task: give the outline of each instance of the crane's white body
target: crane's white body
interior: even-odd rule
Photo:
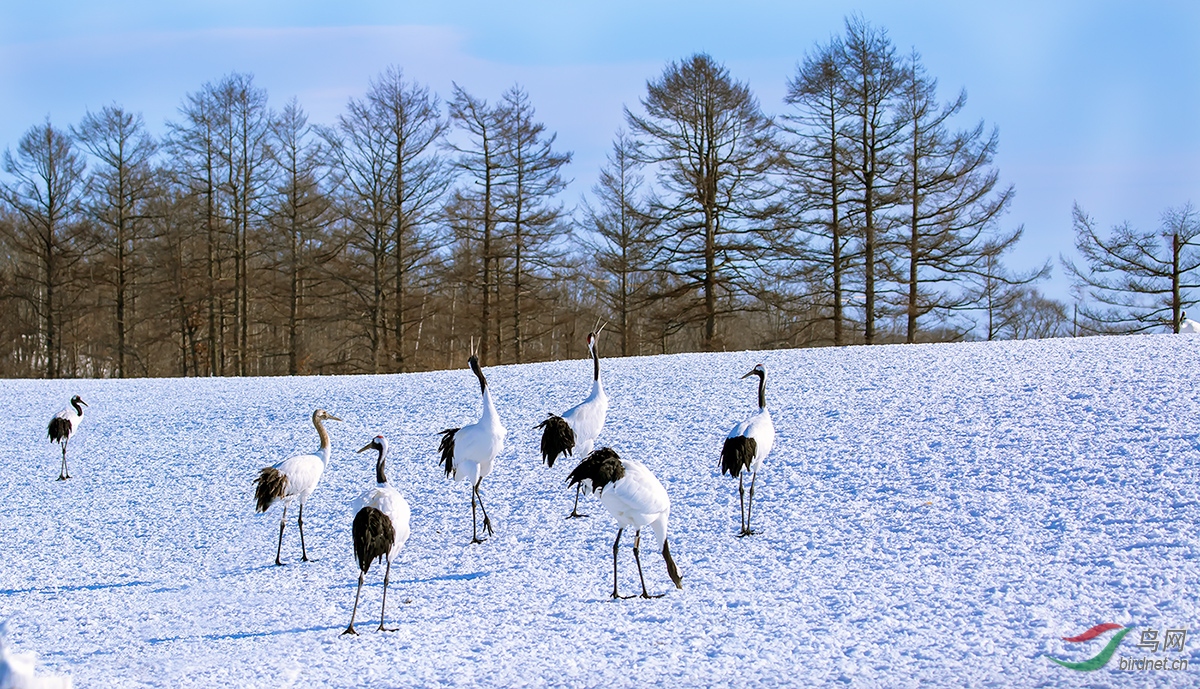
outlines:
[[[70,677],[58,675],[38,674],[36,670],[36,654],[32,652],[15,652],[10,650],[7,644],[7,623],[0,623],[0,689],[71,689],[73,683]]]
[[[482,393],[483,409],[479,421],[462,427],[454,434],[453,478],[457,481],[467,481],[472,486],[477,485],[481,479],[491,473],[496,456],[503,450],[507,430],[501,422],[492,400],[490,390],[486,386]]]
[[[317,452],[290,457],[272,466],[287,477],[287,482],[283,499],[286,506],[294,498],[298,498],[302,505],[313,492],[319,483],[322,476],[329,463],[331,456],[331,448],[327,446],[320,448]]]
[[[600,488],[599,501],[617,521],[621,528],[641,528],[648,525],[654,530],[660,551],[666,539],[670,509],[670,501],[666,490],[654,474],[643,464],[637,460],[621,459],[626,474],[621,478]]]
[[[68,421],[70,429],[67,435],[68,439],[74,436],[78,430],[82,420],[82,415],[77,411],[73,405],[68,405],[66,408],[55,414],[55,418],[64,419]]]
[[[563,413],[562,418],[571,428],[575,436],[575,443],[574,454],[579,457],[585,457],[593,451],[595,443],[604,427],[609,402],[601,381],[597,378],[593,383],[591,391],[587,398],[582,402]]]
[[[1185,317],[1181,322],[1179,330],[1180,334],[1200,334],[1200,322],[1190,319]]]
[[[771,416],[768,410],[764,407],[744,421],[737,424],[731,429],[727,437],[732,438],[742,436],[755,439],[756,451],[751,464],[752,471],[756,473],[772,449],[775,433]]]
[[[380,511],[391,521],[395,534],[392,546],[388,553],[389,560],[394,560],[410,535],[410,518],[411,514],[409,505],[403,496],[386,482],[378,484],[361,495],[353,502],[351,513],[356,515],[362,509],[370,507]]]

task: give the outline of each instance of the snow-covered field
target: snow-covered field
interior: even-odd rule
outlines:
[[[1145,336],[1062,340],[682,355],[602,361],[611,407],[601,442],[655,470],[672,497],[671,544],[685,587],[675,591],[654,548],[643,548],[647,585],[660,599],[609,600],[614,522],[590,496],[588,519],[565,520],[573,495],[564,482],[574,460],[542,467],[535,424],[583,399],[590,381],[589,360],[485,369],[509,440],[483,490],[497,535],[483,545],[471,545],[468,487],[447,480],[437,462],[437,431],[478,419],[479,387],[469,371],[361,377],[0,382],[0,412],[8,430],[0,452],[0,618],[9,618],[11,648],[37,652],[42,669],[71,674],[77,687],[568,686],[1151,686],[1200,685],[1200,464],[1199,337]],[[388,618],[400,631],[376,632],[383,572],[372,569],[359,611],[360,638],[345,637],[357,576],[350,539],[350,501],[373,482],[373,453],[353,454],[377,432],[391,440],[390,478],[412,504],[412,535],[392,573]],[[319,406],[345,419],[329,423],[334,459],[304,514],[310,563],[302,563],[294,520],[285,534],[282,567],[272,566],[280,512],[254,514],[252,482],[259,468],[318,445],[309,417]],[[728,428],[754,410],[755,382],[738,377],[764,362],[777,440],[758,482],[754,517],[758,535],[739,540],[736,485],[718,470],[719,447]],[[46,422],[74,393],[91,404],[69,457],[72,480],[58,483],[59,451],[45,439]],[[1106,621],[1133,627],[1109,666],[1089,674],[1057,666],[1046,655],[1077,662],[1095,656],[1109,636],[1076,645],[1060,640]],[[1137,648],[1141,630],[1189,629],[1184,652]],[[1120,658],[1187,658],[1188,671],[1121,671]],[[639,590],[628,540],[620,561],[623,593]]]

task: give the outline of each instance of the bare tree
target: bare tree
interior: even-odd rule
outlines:
[[[1081,266],[1063,258],[1063,265],[1073,277],[1078,291],[1096,304],[1084,303],[1080,308],[1083,331],[1094,333],[1138,333],[1166,327],[1178,333],[1183,310],[1196,303],[1189,291],[1200,286],[1200,216],[1191,204],[1165,211],[1159,231],[1140,232],[1124,223],[1113,228],[1109,237],[1102,237],[1092,220],[1077,204],[1073,210],[1076,245],[1086,264]]]
[[[249,374],[251,351],[249,339],[250,314],[250,263],[252,255],[251,234],[260,227],[263,201],[269,182],[268,169],[269,152],[268,143],[271,115],[267,107],[267,92],[253,84],[253,76],[234,72],[224,78],[214,89],[214,98],[222,127],[218,131],[218,148],[223,177],[220,182],[228,201],[225,211],[233,234],[234,282],[235,307],[234,324],[236,341],[235,360],[237,375]]]
[[[478,240],[479,251],[466,254],[478,258],[482,280],[481,289],[480,329],[482,337],[479,353],[481,364],[489,363],[489,344],[492,340],[493,317],[492,304],[494,286],[498,282],[499,248],[496,235],[501,212],[499,170],[503,153],[501,146],[502,115],[497,108],[489,107],[487,102],[472,96],[456,84],[450,106],[451,119],[467,138],[465,142],[450,142],[449,147],[456,155],[453,165],[466,179],[455,193],[451,203],[452,224],[462,233],[467,232]],[[499,337],[499,327],[494,333]]]
[[[881,278],[877,271],[884,259],[885,211],[897,202],[897,170],[906,133],[902,121],[893,114],[904,80],[904,74],[886,31],[872,26],[856,15],[846,20],[846,36],[840,43],[842,50],[839,62],[842,66],[842,102],[848,121],[847,131],[851,182],[846,189],[852,217],[862,235],[862,255],[864,302],[864,342],[872,345],[876,338],[877,299]]]
[[[272,122],[270,150],[278,171],[268,220],[282,246],[275,264],[286,277],[286,339],[287,369],[289,376],[301,373],[302,346],[301,328],[307,319],[305,295],[314,279],[315,264],[323,245],[328,242],[327,232],[334,219],[332,201],[325,188],[331,184],[331,171],[324,163],[327,151],[308,123],[308,116],[294,98],[283,109]]]
[[[785,147],[785,172],[789,183],[785,192],[789,223],[815,240],[801,253],[802,265],[794,279],[810,284],[816,289],[801,292],[802,299],[810,294],[816,301],[828,304],[833,344],[839,346],[848,342],[845,330],[848,275],[855,257],[851,245],[853,234],[845,219],[845,196],[849,181],[848,150],[848,117],[842,82],[844,48],[836,38],[810,52],[789,82],[785,102],[796,109],[783,117],[782,129],[792,135],[791,144]]]
[[[998,187],[999,172],[992,166],[999,136],[995,129],[985,136],[982,121],[972,129],[952,132],[948,125],[966,104],[965,90],[953,101],[940,106],[936,98],[936,80],[928,78],[915,51],[905,66],[905,79],[896,107],[907,131],[906,150],[897,165],[901,172],[897,193],[902,196],[904,210],[898,213],[904,224],[894,248],[901,270],[897,281],[903,285],[906,343],[917,341],[919,317],[936,310],[943,323],[952,311],[975,307],[977,303],[963,276],[982,276],[995,280],[994,259],[1013,247],[1022,234],[1023,228],[1001,233],[996,226],[1000,217],[1007,209],[1013,196],[1013,187]],[[1049,265],[1030,275],[1005,277],[1006,284],[1025,283],[1048,275]]]
[[[195,198],[195,203],[181,205],[196,210],[193,220],[204,238],[204,297],[207,320],[205,352],[207,356],[207,374],[212,376],[225,374],[225,300],[229,294],[224,273],[225,256],[228,252],[225,226],[221,216],[220,163],[218,132],[222,126],[213,84],[206,84],[200,91],[187,95],[180,109],[181,123],[168,122],[167,151],[177,175],[187,194]]]
[[[383,372],[383,356],[386,351],[386,284],[392,232],[392,147],[389,142],[387,123],[380,120],[369,101],[351,99],[344,114],[340,115],[336,127],[320,130],[330,149],[331,159],[340,176],[339,213],[347,222],[342,242],[346,249],[337,256],[341,263],[332,273],[348,288],[352,297],[352,309],[365,315],[365,322],[354,320],[350,324],[367,340],[370,357],[365,370],[374,373]]]
[[[663,267],[680,278],[683,292],[697,290],[704,296],[698,317],[703,323],[703,349],[715,349],[719,297],[754,293],[758,269],[781,239],[773,234],[770,218],[777,209],[772,203],[775,190],[768,175],[776,156],[773,122],[762,113],[748,86],[731,78],[726,68],[705,54],[696,54],[682,61],[669,64],[660,78],[647,84],[647,94],[641,101],[645,116],[624,112],[634,135],[640,139],[639,159],[656,167],[658,183],[665,195],[655,213],[661,219]]]
[[[549,274],[558,264],[552,246],[556,237],[566,235],[563,206],[554,199],[569,183],[561,175],[561,169],[571,161],[571,154],[553,150],[556,134],[547,135],[544,124],[534,121],[535,111],[526,92],[517,85],[503,93],[499,107],[501,150],[499,158],[501,181],[501,218],[506,229],[512,272],[512,338],[515,362],[524,362],[525,334],[522,329],[528,314],[522,309],[524,297],[546,292],[530,283],[540,275]]]
[[[583,277],[594,282],[600,299],[606,311],[616,314],[616,326],[621,338],[620,351],[622,356],[629,356],[636,344],[634,337],[634,321],[641,305],[648,295],[652,265],[652,236],[657,224],[647,210],[650,203],[643,190],[645,181],[633,150],[635,142],[622,130],[617,134],[598,182],[592,190],[597,206],[585,201],[583,208],[583,242],[594,258],[591,267],[585,262]]]
[[[405,79],[401,69],[390,67],[371,83],[367,98],[384,128],[390,153],[388,163],[391,186],[389,201],[393,228],[391,242],[394,273],[392,330],[392,359],[400,370],[405,370],[406,332],[413,319],[409,315],[408,295],[413,291],[421,265],[426,262],[436,247],[433,230],[435,221],[452,180],[447,164],[437,153],[436,148],[448,129],[448,121],[441,115],[441,102],[425,87]]]
[[[23,295],[38,319],[43,346],[44,370],[46,378],[56,378],[63,370],[63,343],[60,336],[66,316],[67,296],[64,291],[68,286],[72,268],[86,255],[80,239],[85,163],[75,149],[68,134],[53,127],[48,120],[43,124],[31,127],[21,139],[15,155],[6,148],[3,159],[4,170],[15,179],[0,187],[6,201],[16,210],[18,217],[11,227],[11,245],[22,255],[14,278],[36,287]]]
[[[159,147],[147,131],[141,116],[126,112],[123,108],[113,105],[102,108],[99,113],[87,113],[73,135],[97,161],[89,180],[89,215],[102,234],[101,247],[109,266],[105,271],[113,291],[112,303],[116,341],[116,376],[122,378],[128,375],[128,350],[133,318],[131,313],[136,297],[136,281],[148,268],[141,254],[141,243],[146,237],[151,201],[160,192],[154,177],[153,159]]]

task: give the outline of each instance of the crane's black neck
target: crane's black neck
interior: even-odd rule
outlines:
[[[481,387],[481,394],[486,392],[487,381],[482,371],[476,356],[472,355],[469,359],[468,362],[471,369],[478,379]]]
[[[83,410],[80,399],[76,398],[71,399],[71,404],[75,409],[80,417],[83,415]]]
[[[594,366],[594,381],[600,381],[600,361],[598,353],[598,342],[593,341],[591,350]]]
[[[378,455],[376,467],[377,483],[382,485],[387,483],[387,479],[385,473],[385,466],[386,462],[384,450],[381,446],[378,450]]]
[[[766,405],[765,394],[765,372],[754,371],[760,379],[758,389],[758,402],[760,409],[765,409]]]

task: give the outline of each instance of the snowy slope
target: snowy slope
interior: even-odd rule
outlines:
[[[8,433],[0,452],[0,617],[10,618],[10,647],[36,653],[47,671],[70,673],[77,687],[556,685],[585,686],[785,685],[918,686],[1142,686],[1200,684],[1200,459],[1200,407],[1192,378],[1200,368],[1200,337],[1141,337],[729,353],[603,360],[611,406],[601,443],[654,469],[672,497],[671,545],[686,588],[673,590],[659,554],[643,548],[647,585],[661,600],[609,600],[614,523],[592,497],[580,505],[592,518],[565,521],[573,494],[564,484],[574,460],[541,467],[535,424],[583,399],[590,382],[589,360],[486,369],[509,441],[483,491],[497,536],[471,547],[468,488],[447,480],[437,465],[437,431],[479,418],[478,385],[469,371],[359,377],[0,382],[0,408]],[[350,540],[349,502],[373,481],[373,453],[352,453],[380,431],[391,441],[390,477],[412,505],[412,535],[393,571],[388,617],[398,633],[376,633],[382,574],[373,569],[363,593],[358,638],[343,638],[357,581]],[[284,567],[272,566],[279,513],[254,514],[252,481],[258,468],[318,445],[308,416],[319,405],[346,420],[330,423],[334,460],[304,514],[311,563],[301,563],[294,519],[284,536]],[[739,540],[736,485],[717,468],[726,430],[754,409],[755,383],[738,377],[763,362],[778,439],[757,484],[754,537]],[[1043,655],[1081,661],[1096,654],[1107,638],[1076,645],[1060,641],[1104,621],[1143,629],[1189,628],[1185,652],[1150,654],[1131,632],[1116,657],[1187,657],[1192,670],[1176,672],[1067,671]],[[70,456],[71,481],[57,483],[58,453],[44,438],[47,419],[77,392],[90,404]],[[620,551],[622,592],[638,591],[629,538]]]

